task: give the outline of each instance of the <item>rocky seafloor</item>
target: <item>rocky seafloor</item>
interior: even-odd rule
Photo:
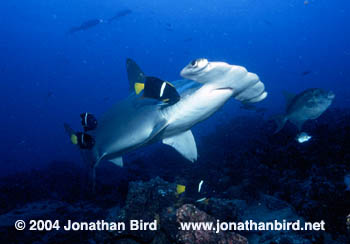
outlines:
[[[122,169],[108,163],[102,164],[97,173],[97,191],[93,194],[85,187],[86,183],[84,167],[73,162],[52,162],[46,168],[20,173],[2,178],[0,182],[0,243],[100,243],[137,244],[150,243],[154,244],[177,243],[189,244],[194,243],[262,243],[267,244],[284,243],[350,243],[350,233],[347,228],[346,218],[350,211],[350,193],[344,183],[344,176],[350,172],[350,110],[330,109],[318,119],[305,123],[304,130],[313,136],[309,142],[302,144],[295,142],[296,128],[289,124],[278,134],[273,135],[274,123],[258,115],[238,117],[220,124],[213,133],[197,138],[200,159],[194,164],[190,164],[170,148],[163,146],[156,153],[149,153],[130,162]],[[326,231],[243,231],[231,232],[183,231],[179,230],[179,222],[194,221],[241,221],[248,220],[261,221],[278,220],[325,221]],[[132,219],[141,219],[145,221],[157,220],[157,231],[27,231],[16,231],[13,223],[17,220],[44,219],[60,220],[62,224],[69,219],[76,221],[89,221],[102,220],[120,222],[127,222]],[[177,195],[176,188],[177,184],[186,185],[186,192]],[[198,193],[198,183],[203,180],[202,191]],[[197,200],[204,197],[209,200],[198,202]]]

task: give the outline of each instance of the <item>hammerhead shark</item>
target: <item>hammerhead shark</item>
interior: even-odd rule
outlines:
[[[172,147],[191,162],[196,161],[198,157],[196,143],[190,128],[209,117],[217,111],[231,98],[246,103],[253,103],[260,102],[268,96],[264,85],[256,74],[249,72],[243,67],[222,62],[210,62],[206,59],[202,58],[194,60],[181,70],[180,75],[185,79],[172,82],[181,98],[174,104],[169,105],[152,98],[148,98],[131,91],[128,97],[112,106],[98,121],[98,126],[91,134],[95,141],[92,148],[84,152],[90,162],[93,183],[96,176],[95,170],[101,161],[107,160],[121,167],[123,166],[123,155],[138,148],[160,141]],[[134,61],[127,59],[127,68],[129,80],[131,88],[136,82],[140,83],[146,76]],[[71,135],[72,131],[66,124],[66,129]]]

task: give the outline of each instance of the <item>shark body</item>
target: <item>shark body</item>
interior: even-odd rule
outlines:
[[[99,125],[93,133],[95,144],[91,150],[92,156],[93,179],[95,175],[95,169],[102,160],[108,160],[119,166],[123,166],[122,156],[126,153],[154,142],[160,141],[174,148],[187,159],[193,163],[197,158],[197,147],[191,129],[195,125],[209,117],[218,110],[231,98],[247,103],[254,103],[265,99],[267,95],[264,85],[256,74],[250,73],[243,67],[220,62],[210,62],[205,59],[198,59],[191,62],[181,72],[181,76],[186,79],[172,82],[181,98],[178,102],[172,105],[165,106],[157,100],[142,97],[133,92],[125,99],[116,104],[99,119]]]

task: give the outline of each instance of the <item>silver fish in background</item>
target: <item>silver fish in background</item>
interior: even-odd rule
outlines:
[[[325,91],[321,89],[317,88],[312,88],[308,89],[301,93],[296,95],[288,93],[284,93],[286,100],[286,111],[284,115],[280,115],[275,117],[275,119],[277,126],[275,133],[279,132],[284,126],[287,121],[289,121],[297,127],[300,132],[303,125],[307,120],[312,120],[316,119],[326,111],[328,107],[332,104],[335,94],[331,91]]]
[[[313,137],[305,132],[302,132],[296,136],[297,143],[298,142],[301,144],[308,141]]]

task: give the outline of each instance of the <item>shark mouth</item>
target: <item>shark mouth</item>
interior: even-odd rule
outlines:
[[[216,90],[233,90],[233,88],[229,87],[224,87],[215,89]]]
[[[180,73],[181,76],[191,79],[191,77],[196,76],[200,73],[204,71],[209,65],[209,63],[207,59],[199,58],[200,59],[196,59],[189,63]]]

